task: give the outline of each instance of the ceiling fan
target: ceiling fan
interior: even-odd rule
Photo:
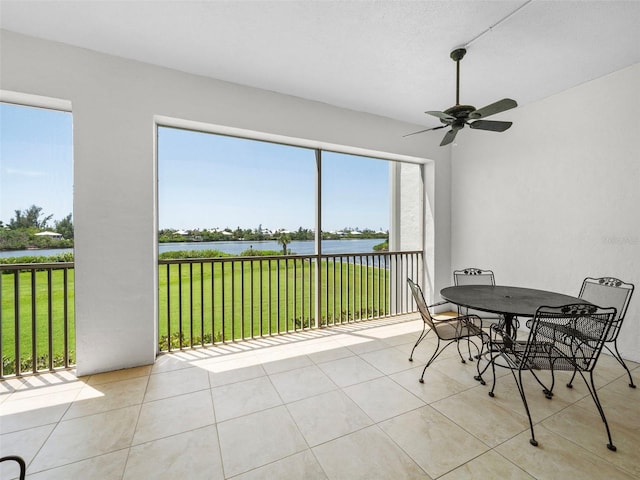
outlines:
[[[460,105],[459,98],[460,62],[466,53],[466,48],[459,48],[452,51],[450,55],[451,59],[456,62],[456,105],[444,111],[427,111],[425,113],[439,118],[444,125],[415,132],[404,136],[405,137],[429,131],[452,127],[445,135],[439,146],[444,146],[453,142],[457,134],[465,125],[469,125],[473,129],[477,129],[498,132],[502,132],[511,127],[512,122],[484,120],[483,119],[489,116],[517,107],[517,102],[508,98],[503,99],[479,109],[469,105]]]

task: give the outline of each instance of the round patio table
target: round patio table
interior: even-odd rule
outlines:
[[[508,286],[478,285],[449,286],[439,291],[442,298],[452,303],[477,310],[504,315],[506,333],[511,337],[513,326],[513,318],[518,317],[534,317],[537,310],[540,306],[549,306],[556,307],[575,303],[587,304],[591,302],[576,297],[548,291],[527,288]]]

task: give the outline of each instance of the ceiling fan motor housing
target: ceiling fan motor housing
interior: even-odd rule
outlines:
[[[466,53],[466,49],[464,48],[457,48],[459,49],[454,49],[450,54],[451,59],[457,62],[463,59]]]
[[[469,114],[476,110],[474,106],[466,105],[456,105],[444,111],[447,114],[457,118],[468,118]]]

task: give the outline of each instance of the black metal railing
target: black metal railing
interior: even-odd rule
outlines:
[[[198,259],[159,260],[159,340],[161,352],[284,333],[369,319],[381,318],[412,311],[412,306],[405,283],[407,276],[418,278],[422,269],[423,257],[421,251],[400,252],[246,257],[229,257]]]
[[[75,363],[74,279],[74,263],[61,263],[19,264],[0,265],[0,354],[2,358],[0,369],[0,377],[67,368]]]
[[[256,257],[229,257],[202,259],[159,260],[159,350],[166,351],[279,334],[370,319],[377,319],[414,311],[405,282],[407,277],[420,278],[424,255],[419,251],[398,252]],[[74,262],[0,265],[0,354],[2,358],[0,377],[55,370],[74,366],[75,359]]]

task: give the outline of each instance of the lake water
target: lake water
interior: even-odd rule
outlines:
[[[276,241],[271,240],[267,241],[229,241],[207,242],[188,242],[166,243],[159,244],[159,252],[183,250],[218,250],[230,254],[238,255],[245,250],[252,248],[256,250],[272,250],[281,251],[283,247]],[[382,243],[383,239],[346,239],[342,240],[322,240],[322,251],[326,254],[349,253],[371,253],[375,245]],[[9,251],[0,251],[0,258],[24,256],[49,256],[74,251],[70,248],[65,249],[40,249]],[[294,254],[314,254],[314,241],[292,241],[287,248]]]

